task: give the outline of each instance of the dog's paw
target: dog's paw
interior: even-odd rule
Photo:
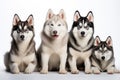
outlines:
[[[114,70],[112,69],[110,70],[108,70],[107,73],[109,74],[113,74],[114,72]]]
[[[18,68],[15,68],[10,71],[14,74],[19,74],[20,72]]]
[[[91,74],[92,72],[92,70],[90,69],[86,69],[85,72],[87,74]]]
[[[47,74],[48,72],[48,70],[41,70],[40,73],[43,74]]]
[[[31,68],[26,68],[25,71],[26,74],[29,74],[33,72],[33,69]]]
[[[59,74],[66,74],[68,72],[65,70],[59,70]]]
[[[115,73],[120,73],[120,70],[116,69],[115,68]]]
[[[79,72],[79,70],[71,70],[71,73],[74,74],[78,74]]]
[[[100,70],[97,68],[95,67],[92,69],[94,74],[100,74]]]
[[[98,70],[93,70],[93,73],[96,74],[100,74],[100,71]]]

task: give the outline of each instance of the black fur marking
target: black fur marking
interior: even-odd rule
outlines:
[[[69,42],[68,44],[69,48],[72,48],[77,51],[81,52],[81,51],[77,49]]]
[[[75,45],[79,46],[79,43],[78,45],[77,41],[74,36],[72,31],[69,32],[71,33],[69,33],[75,44]]]
[[[27,26],[27,29],[31,31],[34,31],[33,25],[29,26],[27,21],[19,21],[18,24],[13,26],[12,31],[19,30],[21,32],[25,32],[27,30],[23,28],[26,26]],[[19,24],[22,28],[23,29],[19,29]]]

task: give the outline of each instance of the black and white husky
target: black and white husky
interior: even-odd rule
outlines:
[[[94,28],[93,19],[94,19],[93,15],[91,11],[88,13],[86,17],[82,17],[79,12],[80,11],[76,11],[74,15],[74,21],[72,26],[72,30],[71,28],[69,35],[68,49],[69,55],[68,60],[70,67],[71,73],[75,74],[79,73],[78,67],[79,68],[80,68],[79,65],[80,67],[83,63],[85,66],[85,73],[91,73],[91,69],[90,66],[91,66],[89,58],[91,55],[93,44],[94,40],[93,36],[94,32]]]
[[[102,70],[103,73],[103,71],[107,71],[107,73],[111,74],[116,72],[120,72],[116,69],[115,65],[114,52],[113,51],[112,40],[110,36],[105,40],[107,41],[101,41],[99,37],[100,36],[96,36],[94,43],[94,45],[93,52],[91,58],[92,63],[93,73],[99,74]]]
[[[30,73],[34,71],[37,64],[37,62],[35,52],[35,43],[33,39],[34,37],[34,32],[33,21],[33,17],[31,14],[26,21],[21,21],[18,15],[16,14],[15,13],[13,20],[13,25],[11,34],[12,38],[11,47],[10,51],[6,53],[4,57],[4,61],[6,68],[6,69],[15,74],[19,73],[20,72]]]
[[[67,56],[67,50],[68,34],[68,29],[65,17],[65,14],[63,10],[60,10],[59,14],[55,15],[51,9],[49,9],[47,15],[46,20],[44,25],[43,30],[41,34],[42,43],[41,43],[40,47],[37,52],[39,56],[40,60],[39,58],[39,62],[42,62],[38,64],[40,64],[42,68],[41,73],[45,74],[48,73],[48,70],[58,70],[59,68],[59,73],[63,74],[67,73],[66,69],[65,68]]]

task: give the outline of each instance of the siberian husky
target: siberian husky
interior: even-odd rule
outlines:
[[[37,52],[37,55],[38,53],[40,59],[39,60],[40,63],[38,64],[40,64],[42,68],[41,73],[44,74],[48,73],[49,70],[58,70],[59,68],[59,73],[62,74],[68,73],[67,72],[65,68],[67,56],[67,50],[68,34],[68,29],[65,16],[64,10],[61,9],[59,13],[60,14],[55,15],[52,11],[53,10],[49,9],[47,15],[46,20],[44,24],[43,30],[41,34],[42,43],[41,44]]]
[[[69,33],[68,51],[69,55],[68,60],[70,67],[71,73],[75,74],[79,73],[79,70],[77,70],[81,67],[80,66],[84,64],[85,68],[85,73],[91,73],[92,69],[91,71],[91,66],[89,58],[91,55],[93,44],[94,40],[93,36],[94,32],[94,26],[93,22],[94,16],[93,18],[93,14],[90,10],[86,17],[82,17],[79,12],[80,11],[76,11],[74,15],[74,21],[72,27],[72,28]]]
[[[120,72],[116,69],[115,65],[115,62],[113,49],[112,44],[112,40],[110,36],[105,40],[107,41],[101,41],[98,35],[95,39],[94,44],[93,52],[91,58],[93,70],[93,73],[99,74],[100,72],[107,71],[107,73],[111,74],[116,72]]]
[[[11,34],[12,38],[11,47],[10,51],[6,53],[4,57],[4,61],[6,68],[6,69],[15,74],[18,74],[20,72],[24,72],[29,74],[30,73],[34,71],[37,64],[37,61],[35,53],[36,53],[35,48],[35,43],[33,39],[34,37],[34,32],[33,21],[33,17],[31,14],[26,21],[21,21],[18,15],[16,14],[15,13],[13,20],[13,25]]]

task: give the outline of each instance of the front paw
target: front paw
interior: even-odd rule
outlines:
[[[87,74],[91,74],[92,72],[92,70],[90,69],[85,69],[85,73]]]
[[[14,74],[19,74],[20,72],[18,68],[15,68],[10,71]]]
[[[113,74],[114,72],[114,70],[112,69],[110,70],[108,70],[107,73],[109,74]]]
[[[59,70],[59,74],[66,74],[68,72],[66,70],[62,69],[63,70]]]
[[[25,71],[26,74],[29,74],[33,72],[33,69],[31,68],[26,68]]]
[[[77,70],[71,70],[71,73],[74,74],[78,74],[79,72],[79,70],[75,69]]]
[[[115,68],[115,73],[120,73],[120,70],[116,69]]]
[[[100,74],[100,71],[98,70],[93,70],[93,73],[96,74]]]
[[[41,70],[40,73],[43,74],[47,74],[48,72],[48,70]]]

